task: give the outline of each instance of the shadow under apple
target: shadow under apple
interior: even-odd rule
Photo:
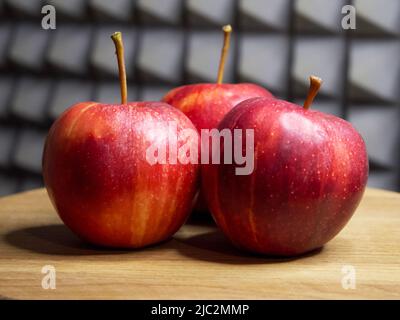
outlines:
[[[247,253],[235,248],[215,226],[206,222],[193,221],[189,221],[187,225],[171,239],[165,241],[142,249],[125,249],[107,248],[93,245],[85,242],[72,233],[67,227],[62,224],[54,224],[48,225],[27,227],[11,231],[4,236],[5,242],[17,248],[41,254],[69,256],[118,255],[153,250],[157,251],[161,250],[170,249],[174,250],[183,256],[191,259],[228,264],[253,264],[282,263],[318,254],[322,249],[318,249],[303,255],[291,258],[273,257],[269,257]],[[195,228],[198,230],[199,225],[204,227],[194,234],[184,232],[190,228]]]
[[[77,256],[104,255],[115,254],[123,254],[137,251],[138,250],[119,249],[96,246],[85,242],[75,235],[63,224],[54,224],[52,225],[47,225],[30,227],[14,230],[5,235],[4,239],[9,244],[15,247],[37,253],[52,255]]]
[[[195,259],[212,262],[228,264],[259,264],[282,263],[293,261],[299,259],[313,256],[320,253],[324,248],[319,248],[298,256],[292,257],[267,256],[245,252],[233,246],[223,234],[223,233],[216,228],[215,230],[188,237],[181,237],[178,233],[173,239],[186,245],[184,246],[177,246],[177,248],[181,254],[189,257]],[[193,248],[188,248],[189,246]]]

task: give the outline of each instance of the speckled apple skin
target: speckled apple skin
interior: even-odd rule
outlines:
[[[158,102],[149,102],[129,103],[125,105],[110,105],[93,102],[85,102],[72,106],[51,126],[46,142],[43,157],[43,177],[49,196],[61,219],[71,230],[83,239],[96,245],[125,248],[139,248],[160,242],[169,238],[179,229],[190,213],[191,203],[198,186],[199,164],[150,164],[146,159],[146,150],[150,143],[151,130],[160,122],[176,121],[179,130],[186,128],[195,129],[190,120],[178,110],[164,103]],[[168,139],[168,129],[159,133],[159,139]]]
[[[257,97],[268,97],[273,98],[273,95],[267,90],[257,85],[249,83],[231,84],[200,83],[178,87],[172,90],[164,96],[163,101],[181,110],[193,123],[198,130],[205,129],[212,129],[216,128],[225,115],[235,106],[246,99]],[[204,197],[200,192],[195,205],[195,211],[203,212],[208,211],[207,205],[205,202]]]
[[[237,247],[251,252],[271,255],[286,256],[298,255],[322,246],[339,233],[353,215],[363,195],[368,177],[368,159],[365,144],[362,138],[349,122],[334,116],[311,110],[306,110],[299,106],[285,101],[260,98],[254,98],[243,102],[226,115],[220,124],[218,129],[254,129],[255,162],[253,174],[245,176],[235,175],[235,165],[202,165],[202,188],[214,218],[224,233]]]

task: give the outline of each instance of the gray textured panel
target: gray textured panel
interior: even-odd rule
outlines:
[[[11,25],[8,23],[0,23],[0,67],[2,67],[6,65],[6,61],[8,50],[8,44],[10,40],[11,36]]]
[[[290,7],[290,0],[239,0],[238,4],[239,14],[239,22],[241,27],[245,29],[266,29],[270,30],[283,31],[289,29]]]
[[[5,3],[11,8],[17,12],[21,14],[32,16],[40,16],[41,14],[42,0],[5,0]]]
[[[144,30],[141,34],[141,38],[140,49],[138,55],[137,67],[141,71],[143,78],[149,81],[153,80],[174,83],[180,82],[182,78],[182,67],[184,43],[183,33],[172,30],[161,30]]]
[[[16,191],[17,193],[18,181],[17,177],[14,177],[10,175],[6,175],[2,173],[0,173],[0,197],[15,193]]]
[[[356,32],[367,35],[384,33],[393,34],[398,34],[400,29],[400,1],[396,0],[354,0],[354,5],[357,10],[357,27]]]
[[[137,0],[137,8],[139,12],[140,20],[141,22],[146,24],[159,23],[165,23],[169,24],[176,25],[180,24],[182,19],[182,11],[183,7],[182,0]]]
[[[351,45],[350,61],[349,80],[350,84],[349,93],[351,99],[369,102],[373,100],[379,101],[392,102],[396,101],[398,97],[399,84],[400,52],[400,42],[393,40],[354,40]]]
[[[79,102],[91,101],[92,97],[93,85],[89,82],[73,80],[60,80],[56,85],[53,96],[50,102],[49,114],[52,119],[55,119],[60,116],[63,111],[75,104]]]
[[[294,63],[292,73],[292,77],[295,82],[295,93],[301,96],[305,96],[309,86],[309,76],[314,75],[319,76],[324,81],[319,94],[332,98],[337,98],[341,96],[344,77],[343,75],[344,67],[344,57],[345,49],[344,40],[340,37],[326,38],[318,37],[314,38],[300,37],[296,39],[294,46]]]
[[[15,135],[16,131],[14,127],[6,126],[0,126],[0,167],[5,168],[6,168],[10,165],[11,155],[12,157],[11,152],[14,145]]]
[[[43,186],[43,182],[41,178],[37,177],[30,177],[22,180],[20,187],[20,191],[26,191],[35,189],[44,187]]]
[[[44,144],[47,133],[43,131],[40,131],[32,129],[25,129],[21,131],[19,136],[17,140],[16,149],[14,156],[14,164],[21,169],[29,171],[35,173],[40,174],[42,166],[41,163]]]
[[[342,18],[341,10],[344,5],[349,2],[345,0],[331,0],[327,1],[315,0],[296,0],[294,8],[295,12],[295,27],[297,31],[302,32],[314,33],[325,32],[330,32],[335,33],[343,31],[341,24]]]
[[[14,81],[13,77],[9,76],[0,76],[0,119],[5,118],[7,117],[8,113],[9,105],[11,97]]]
[[[99,17],[103,17],[114,20],[128,21],[132,18],[135,1],[136,0],[89,0],[89,4],[92,9],[96,12]]]
[[[51,33],[43,30],[39,24],[27,23],[17,25],[13,39],[9,54],[9,57],[11,61],[20,66],[35,70],[39,70],[43,67],[45,50]]]
[[[87,0],[47,0],[46,3],[54,6],[56,9],[57,14],[61,14],[65,16],[69,17],[73,19],[81,19],[85,17],[87,9]]]
[[[243,34],[240,39],[239,50],[239,76],[242,81],[246,81],[258,83],[275,92],[286,93],[288,80],[287,78],[288,72],[289,44],[287,36],[250,34]]]
[[[235,0],[186,0],[186,7],[188,11],[189,17],[188,15],[189,24],[197,26],[221,26],[228,23],[232,24],[234,19],[234,8]]]
[[[398,140],[400,136],[399,128],[400,110],[398,107],[388,107],[376,105],[377,106],[350,106],[349,119],[359,131],[365,140],[370,158],[370,160],[379,165],[389,168],[393,168],[398,166],[400,144]]]
[[[190,34],[186,67],[187,67],[186,71],[191,81],[197,81],[216,82],[221,51],[223,43],[223,33],[222,30],[219,32],[193,32]],[[235,37],[232,35],[231,45],[225,69],[224,82],[232,82],[233,80],[234,55]]]
[[[136,36],[136,32],[134,28],[121,27],[117,25],[109,25],[107,26],[98,28],[95,32],[94,39],[94,44],[90,56],[90,63],[96,70],[96,71],[106,75],[110,75],[116,78],[118,77],[118,66],[116,58],[114,45],[110,37],[115,31],[121,31],[124,43],[125,61],[128,81],[132,80],[135,58]]]
[[[172,89],[172,87],[166,86],[145,86],[140,90],[139,99],[145,101],[160,101],[164,96],[166,94]]]
[[[18,80],[15,89],[11,104],[11,110],[13,114],[23,119],[34,122],[40,122],[46,117],[45,113],[46,105],[48,101],[51,88],[51,81],[46,79],[38,79],[31,77],[25,77]]]
[[[379,188],[396,191],[398,191],[398,173],[395,171],[373,171],[369,173],[368,183],[368,187]]]
[[[54,37],[51,42],[47,58],[50,64],[57,68],[71,73],[80,74],[86,73],[88,68],[88,52],[90,44],[91,32],[89,27],[74,25],[63,25],[56,28]]]
[[[97,85],[95,89],[94,101],[103,103],[116,104],[120,104],[121,100],[120,90],[120,86],[118,81],[112,82],[106,81],[108,82],[103,82]],[[128,86],[128,101],[135,101],[137,98],[137,91],[136,87]]]

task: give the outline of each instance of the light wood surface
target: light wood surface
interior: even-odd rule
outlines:
[[[63,225],[51,205],[44,189],[41,189],[0,199],[0,298],[7,299],[77,298],[82,299],[126,298],[133,299],[212,299],[327,298],[356,299],[361,298],[400,299],[400,194],[371,189],[367,191],[361,204],[351,221],[341,233],[321,250],[296,259],[274,259],[245,255],[232,248],[216,228],[211,221],[194,222],[186,224],[169,242],[140,251],[116,251],[100,249],[84,244]],[[41,285],[44,275],[41,271],[44,265],[53,265],[56,271],[56,289],[43,289]],[[342,285],[344,266],[354,267],[356,289],[344,289]]]

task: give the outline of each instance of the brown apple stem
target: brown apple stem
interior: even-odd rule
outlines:
[[[227,55],[229,50],[230,42],[230,37],[232,30],[232,29],[231,25],[224,25],[222,29],[224,32],[224,41],[221,53],[219,68],[218,73],[217,84],[222,84],[223,80],[225,66]]]
[[[307,97],[305,101],[303,106],[305,110],[309,109],[322,84],[322,79],[318,77],[314,76],[310,76],[310,85]]]
[[[119,74],[120,85],[121,95],[121,104],[127,104],[127,86],[126,71],[124,57],[124,47],[121,32],[115,32],[111,37],[115,45],[118,64]]]

